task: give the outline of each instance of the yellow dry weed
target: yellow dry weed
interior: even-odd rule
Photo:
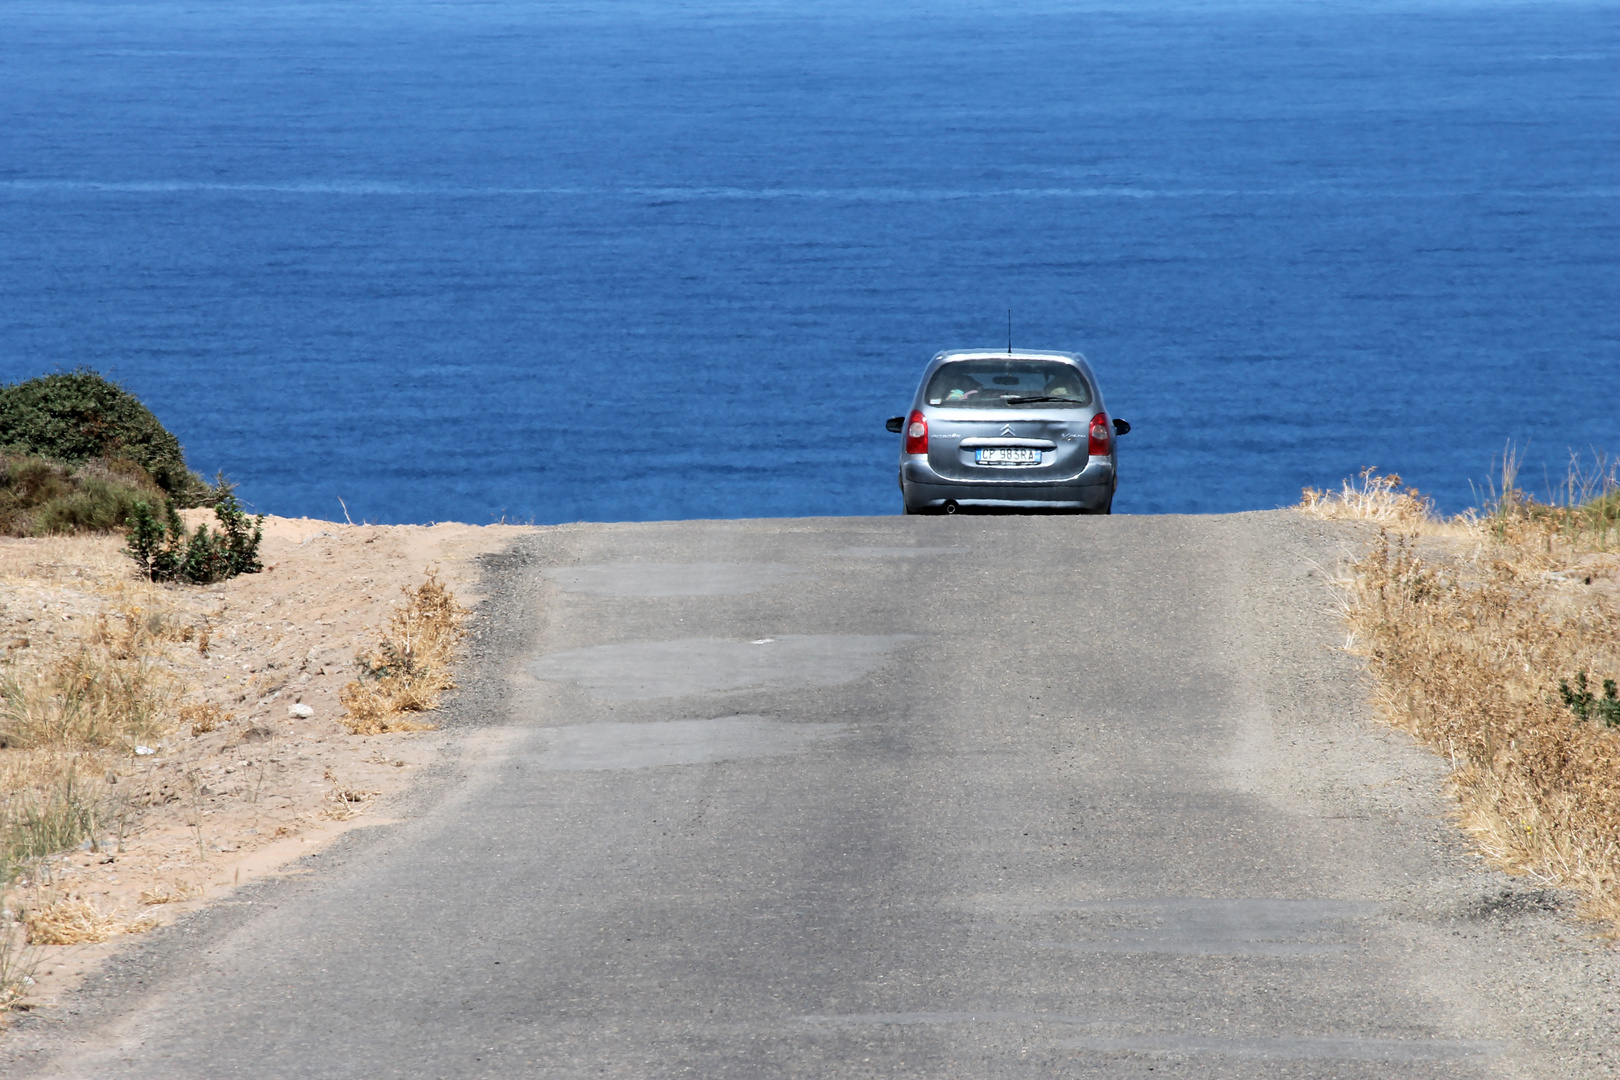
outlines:
[[[179,711],[179,720],[182,725],[189,726],[191,733],[195,736],[211,732],[235,719],[234,713],[225,710],[212,702],[194,702],[182,706]]]
[[[155,921],[149,916],[141,916],[131,919],[112,911],[103,910],[90,901],[80,897],[70,897],[58,900],[39,910],[25,913],[24,921],[27,928],[27,943],[31,945],[71,945],[100,942],[118,934],[137,933],[153,928]]]
[[[1620,560],[1599,551],[1615,533],[1590,527],[1581,513],[1528,500],[1509,486],[1490,514],[1440,522],[1429,512],[1390,504],[1401,496],[1391,479],[1363,476],[1358,499],[1308,495],[1302,508],[1318,516],[1356,517],[1360,505],[1369,520],[1400,526],[1395,533],[1383,528],[1370,550],[1354,563],[1347,611],[1354,649],[1365,657],[1377,682],[1378,709],[1388,722],[1407,731],[1450,759],[1458,822],[1495,866],[1580,893],[1583,916],[1606,922],[1620,936],[1620,729],[1569,705],[1568,688],[1580,672],[1611,679],[1620,673],[1620,591],[1605,583],[1620,578]]]
[[[1414,489],[1402,487],[1401,477],[1395,474],[1379,475],[1373,467],[1360,472],[1358,480],[1345,480],[1337,493],[1308,487],[1303,490],[1299,509],[1314,516],[1327,519],[1375,521],[1386,524],[1418,525],[1432,519],[1433,502]]]
[[[139,894],[139,901],[142,905],[151,906],[180,902],[202,894],[202,888],[193,882],[183,881],[157,882],[151,888],[142,890]]]
[[[339,695],[347,713],[342,721],[353,733],[363,735],[426,730],[433,726],[408,714],[430,711],[437,706],[443,692],[455,686],[450,667],[465,632],[463,624],[468,612],[457,604],[454,597],[431,572],[420,587],[403,589],[406,605],[391,616],[386,634],[376,648],[358,657],[362,677],[346,685]]]

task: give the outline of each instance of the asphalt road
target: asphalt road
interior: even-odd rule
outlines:
[[[1615,961],[1556,908],[1564,898],[1477,868],[1443,819],[1438,761],[1373,724],[1325,582],[1351,532],[1281,512],[1220,517],[912,518],[587,525],[547,530],[489,564],[490,601],[450,719],[462,732],[460,756],[399,809],[401,823],[365,830],[310,863],[313,872],[254,888],[138,945],[89,988],[74,1015],[19,1032],[0,1062],[13,1077],[929,1077],[1547,1077],[1608,1075],[1617,1051]]]

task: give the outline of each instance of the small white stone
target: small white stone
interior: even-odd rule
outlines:
[[[288,706],[287,710],[289,718],[302,718],[306,719],[314,716],[314,711],[310,706],[300,703],[296,703]]]

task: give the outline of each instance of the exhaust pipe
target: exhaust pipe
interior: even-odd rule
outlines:
[[[958,511],[958,503],[954,500],[947,500],[943,506],[943,513],[947,515],[955,515]]]

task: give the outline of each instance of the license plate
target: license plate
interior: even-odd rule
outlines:
[[[975,453],[975,463],[989,465],[1038,465],[1041,461],[1041,450],[1032,448],[1008,447],[978,448]]]

